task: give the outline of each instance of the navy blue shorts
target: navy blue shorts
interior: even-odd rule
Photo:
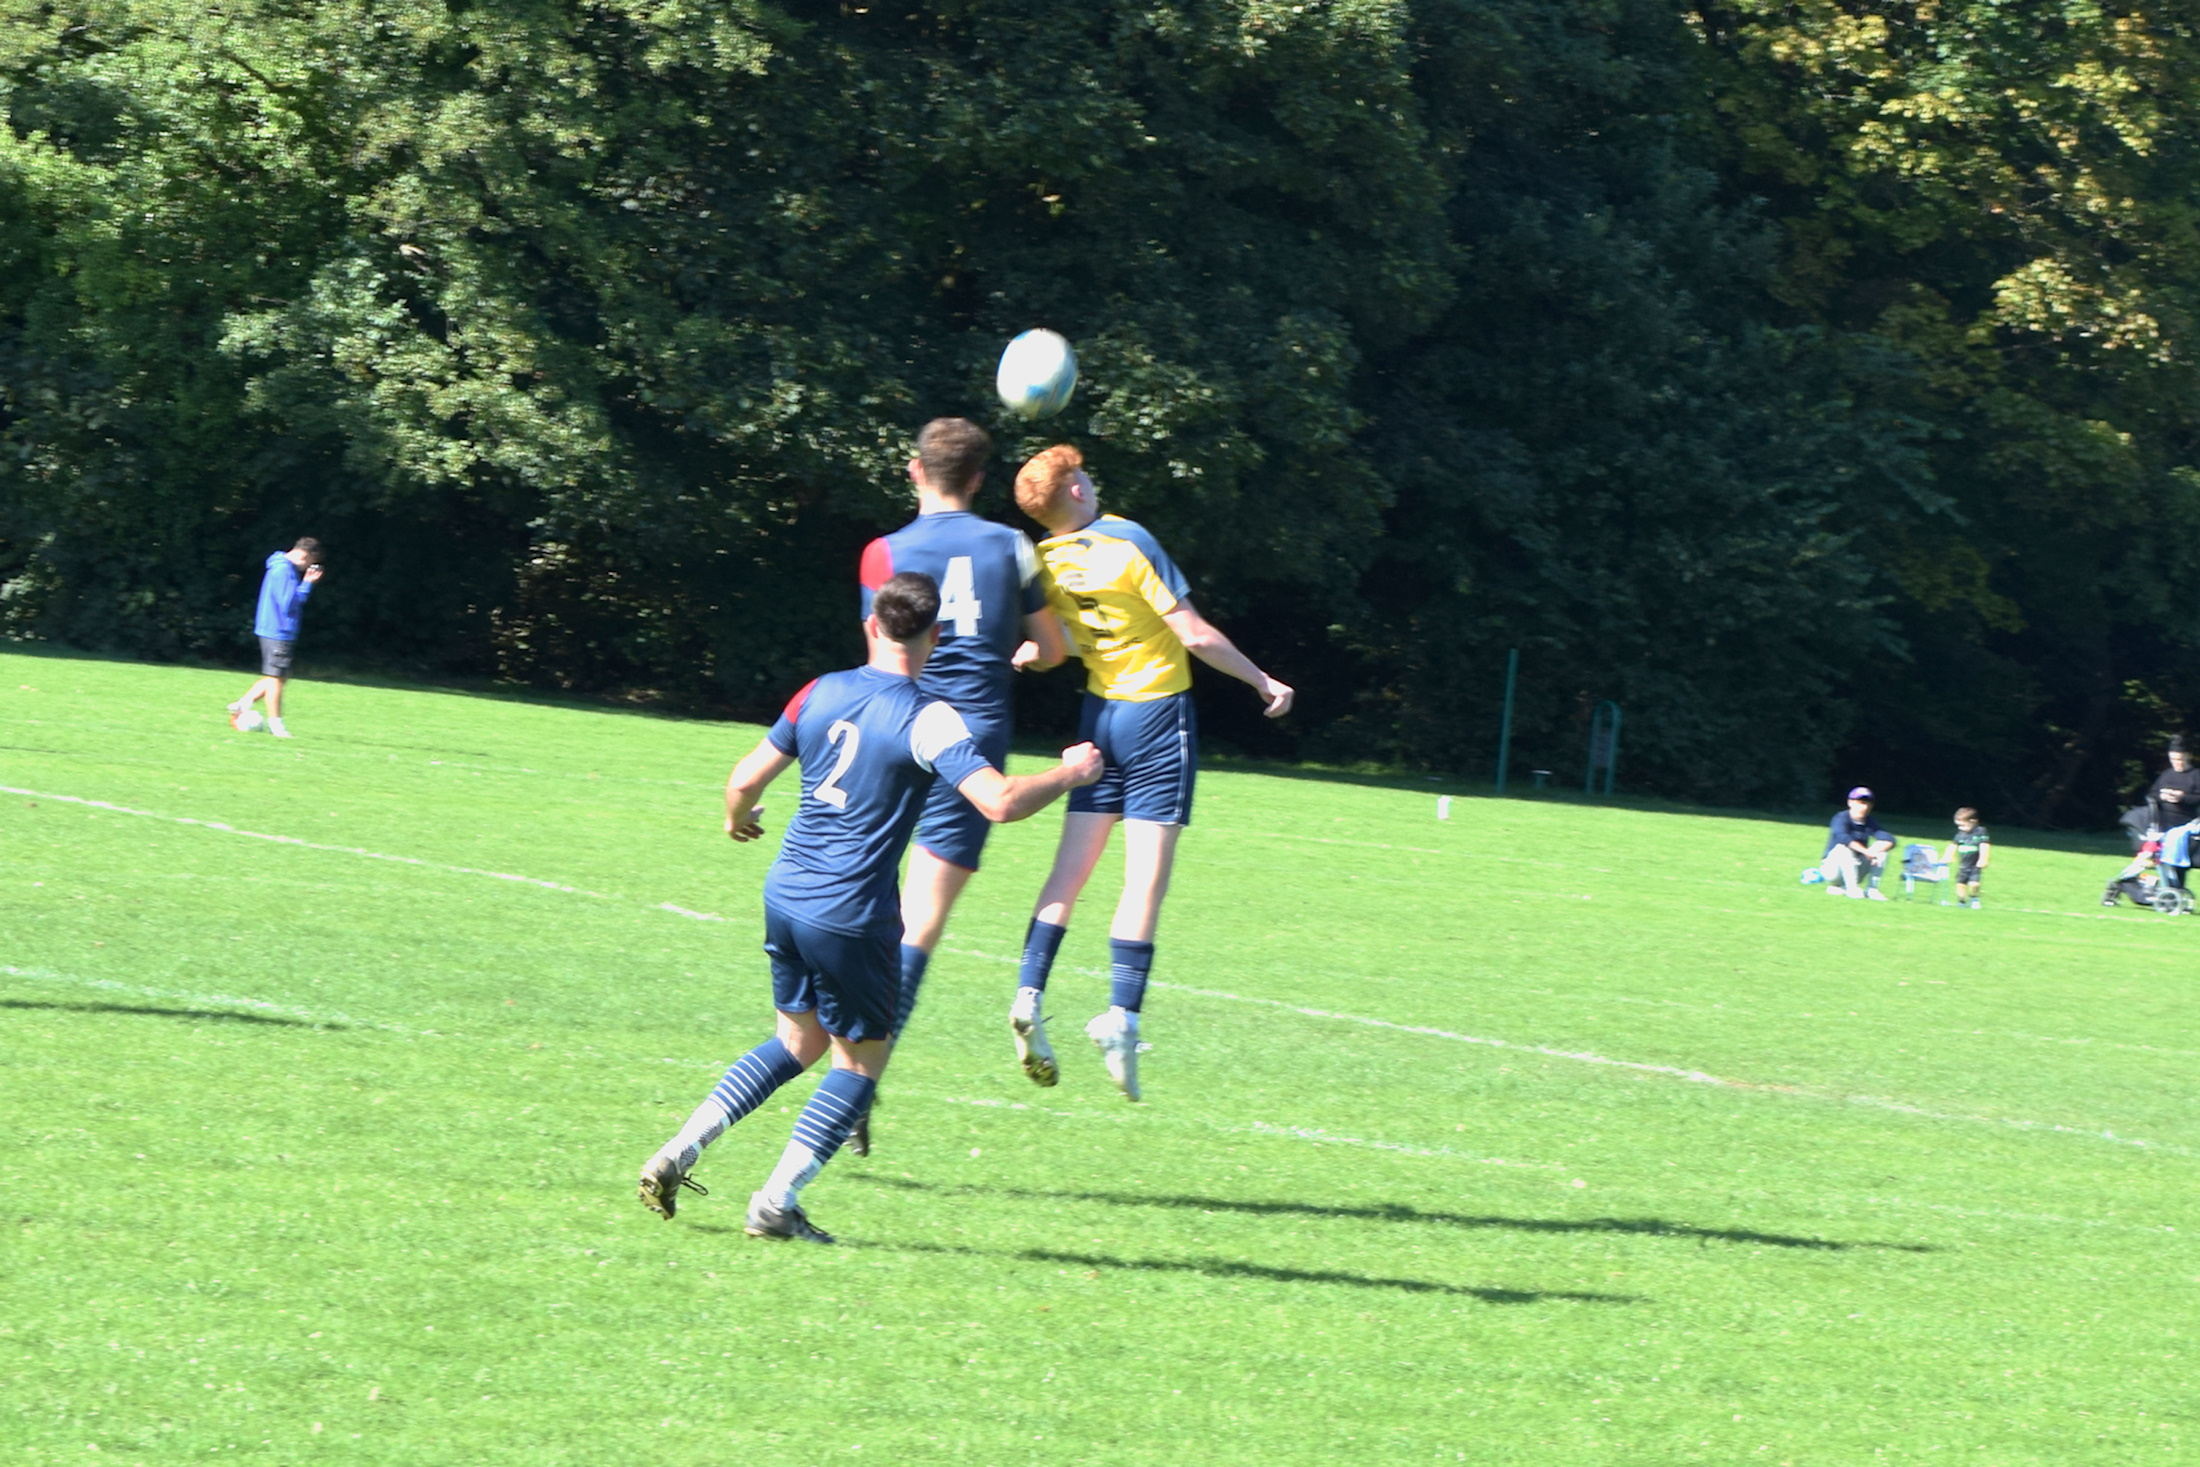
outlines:
[[[827,1034],[851,1041],[891,1038],[898,1005],[900,977],[898,926],[856,935],[835,932],[785,915],[767,904],[765,951],[771,962],[774,1008],[787,1013],[815,1012]]]
[[[917,827],[915,843],[941,860],[973,872],[979,869],[980,857],[993,823],[967,801],[956,787],[943,778],[935,780]],[[1007,725],[993,726],[965,717],[977,749],[997,769],[1004,770],[1011,736]]]
[[[1068,808],[1075,812],[1117,814],[1124,818],[1166,824],[1189,825],[1198,762],[1196,716],[1189,691],[1146,702],[1117,701],[1086,694],[1080,719],[1079,739],[1096,744],[1107,764],[1100,782],[1071,791]]]

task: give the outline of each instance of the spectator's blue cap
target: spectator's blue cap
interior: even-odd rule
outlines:
[[[1873,792],[1867,787],[1859,786],[1851,789],[1845,799],[1871,801],[1875,799]]]

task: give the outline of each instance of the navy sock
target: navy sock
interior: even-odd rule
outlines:
[[[1155,951],[1154,943],[1111,938],[1111,1005],[1136,1013],[1140,1010],[1147,985]]]
[[[866,1114],[875,1092],[876,1082],[851,1070],[829,1070],[796,1122],[786,1150],[764,1189],[766,1200],[775,1207],[795,1206],[801,1189],[816,1177],[844,1142],[857,1119]]]
[[[738,1059],[668,1147],[684,1170],[694,1167],[702,1149],[759,1106],[783,1085],[800,1075],[804,1068],[775,1035]]]
[[[1044,991],[1057,952],[1066,934],[1066,928],[1035,919],[1029,927],[1019,975],[1019,986]]]
[[[931,955],[920,948],[905,943],[900,946],[900,981],[894,1032],[897,1037],[906,1027],[913,1012]]]

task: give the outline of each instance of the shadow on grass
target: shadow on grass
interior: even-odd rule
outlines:
[[[1553,1234],[1603,1233],[1694,1239],[1706,1247],[1711,1241],[1815,1251],[1875,1250],[1920,1253],[1940,1251],[1931,1245],[1874,1241],[1841,1241],[1740,1229],[1709,1228],[1651,1218],[1545,1219],[1426,1211],[1403,1204],[1348,1206],[1289,1201],[1263,1201],[1192,1196],[1083,1191],[1040,1192],[1007,1188],[950,1186],[942,1187],[912,1180],[856,1173],[864,1180],[897,1189],[1011,1196],[1032,1200],[1084,1201],[1124,1207],[1154,1207],[1211,1212],[1235,1212],[1266,1216],[1299,1216],[1363,1221],[1431,1224],[1443,1226]]]
[[[1641,1302],[1641,1296],[1565,1290],[1539,1290],[1460,1285],[1429,1280],[1371,1275],[1331,1269],[1311,1270],[1218,1259],[1173,1259],[1131,1258],[1037,1248],[1001,1251],[912,1242],[878,1242],[853,1245],[870,1250],[939,1255],[954,1255],[1123,1271],[1184,1273],[1219,1279],[1336,1286],[1468,1297],[1492,1304],[1518,1305],[1545,1302],[1620,1304]]]
[[[214,1021],[314,1029],[343,1029],[344,1025],[288,1017],[226,1011],[93,1002],[73,1002],[0,999],[0,1010],[26,1010],[129,1015],[200,1021]]]

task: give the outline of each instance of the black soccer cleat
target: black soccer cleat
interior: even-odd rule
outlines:
[[[676,1215],[679,1192],[684,1188],[707,1197],[708,1189],[681,1171],[673,1158],[658,1155],[645,1165],[640,1176],[637,1194],[642,1204],[666,1220],[670,1220]]]
[[[791,1206],[783,1209],[770,1206],[765,1200],[762,1191],[752,1195],[744,1227],[746,1234],[755,1237],[782,1240],[796,1240],[827,1245],[834,1244],[835,1238],[811,1224],[799,1206]]]

